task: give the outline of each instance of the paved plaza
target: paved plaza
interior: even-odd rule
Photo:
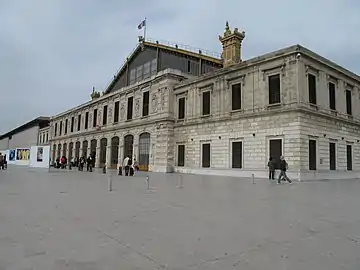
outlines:
[[[255,179],[255,185],[251,180],[216,176],[184,175],[181,189],[177,174],[140,173],[134,177],[120,177],[113,172],[113,190],[109,193],[107,176],[97,172],[91,173],[74,171],[37,171],[26,168],[10,168],[6,171],[0,171],[0,270],[126,270],[130,269],[213,270],[239,269],[244,270],[303,270],[312,269],[321,270],[360,269],[360,180],[342,180],[307,182],[277,185],[266,180]],[[150,176],[150,190],[147,190],[146,175]]]

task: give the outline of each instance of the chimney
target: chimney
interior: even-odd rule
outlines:
[[[225,31],[223,36],[219,36],[219,39],[222,44],[223,48],[223,51],[221,56],[223,61],[223,67],[228,67],[235,64],[239,63],[242,61],[241,56],[241,48],[242,42],[245,37],[245,32],[240,32],[239,33],[238,28],[235,28],[233,32],[230,30],[228,21],[226,24]]]

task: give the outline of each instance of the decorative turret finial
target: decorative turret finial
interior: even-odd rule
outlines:
[[[95,91],[95,87],[94,85],[92,91],[91,95],[91,99],[93,100],[100,97],[100,92]]]
[[[223,51],[221,57],[223,61],[223,66],[225,67],[241,62],[241,46],[242,42],[245,37],[245,32],[239,32],[238,28],[235,28],[234,31],[231,31],[229,25],[228,21],[226,21],[225,31],[224,32],[223,36],[219,36],[219,39],[223,46]]]

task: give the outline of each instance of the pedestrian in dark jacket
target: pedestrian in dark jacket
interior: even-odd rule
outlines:
[[[272,157],[270,157],[268,162],[269,174],[269,180],[274,180],[275,172],[275,164]]]
[[[283,178],[291,184],[292,182],[288,177],[286,173],[287,169],[288,169],[288,165],[283,155],[282,157],[281,155],[280,160],[280,173],[278,179],[278,184],[282,183],[281,182],[282,177]]]

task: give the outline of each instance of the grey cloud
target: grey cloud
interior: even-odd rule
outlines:
[[[225,21],[229,20],[231,26],[246,31],[246,38],[243,45],[243,55],[245,59],[290,45],[299,43],[321,54],[355,72],[360,73],[359,55],[360,39],[360,6],[359,1],[317,0],[290,1],[284,0],[222,1],[218,0],[198,1],[193,0],[175,1],[156,0],[124,1],[113,0],[107,1],[84,0],[80,1],[64,0],[36,0],[32,1],[10,0],[0,0],[0,106],[6,113],[0,115],[0,134],[39,115],[52,115],[87,101],[93,84],[102,91],[125,59],[136,45],[138,35],[143,33],[136,28],[145,15],[148,19],[147,33],[149,37],[161,40],[167,40],[220,52],[222,48],[217,38],[224,30]]]

